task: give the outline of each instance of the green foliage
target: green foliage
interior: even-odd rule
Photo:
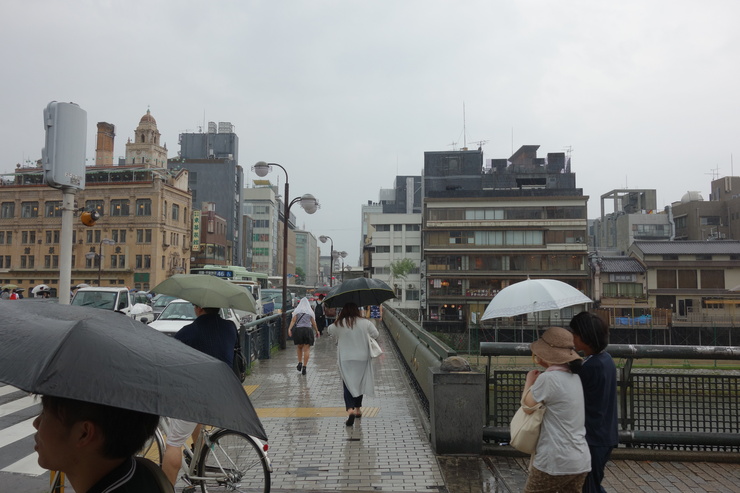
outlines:
[[[297,266],[295,270],[297,284],[301,285],[305,284],[306,275],[303,269],[299,266]]]
[[[393,279],[405,279],[407,276],[416,266],[412,259],[405,258],[400,260],[392,262],[390,265],[390,269],[391,273]]]

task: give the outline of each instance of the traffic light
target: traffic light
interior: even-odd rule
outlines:
[[[99,212],[95,211],[85,211],[80,214],[81,221],[84,225],[89,226],[94,226],[97,220],[101,217]]]

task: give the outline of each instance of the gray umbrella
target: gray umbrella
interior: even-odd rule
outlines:
[[[4,303],[0,323],[0,381],[30,392],[91,402],[192,421],[235,430],[265,439],[266,433],[244,389],[229,366],[220,360],[213,358],[124,315],[106,310],[55,304],[35,304],[32,311],[23,303]]]
[[[358,307],[378,305],[385,301],[395,297],[394,291],[384,282],[376,279],[361,277],[345,281],[331,289],[324,300],[324,304],[328,307],[335,307],[339,308],[343,306],[347,303],[355,303]]]
[[[243,287],[214,276],[202,274],[177,274],[170,277],[156,286],[151,290],[157,293],[174,296],[181,298],[201,307],[230,308],[256,313],[256,305],[251,293]]]

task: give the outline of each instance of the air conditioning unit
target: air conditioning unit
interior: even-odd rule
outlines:
[[[583,237],[578,237],[574,240],[578,243],[583,243],[584,239]]]
[[[414,285],[410,283],[407,286],[408,289],[413,289],[414,287]]]

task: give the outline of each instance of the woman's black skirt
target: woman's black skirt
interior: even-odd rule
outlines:
[[[314,331],[312,327],[296,327],[293,331],[293,340],[295,345],[308,345],[313,346],[315,341]]]

